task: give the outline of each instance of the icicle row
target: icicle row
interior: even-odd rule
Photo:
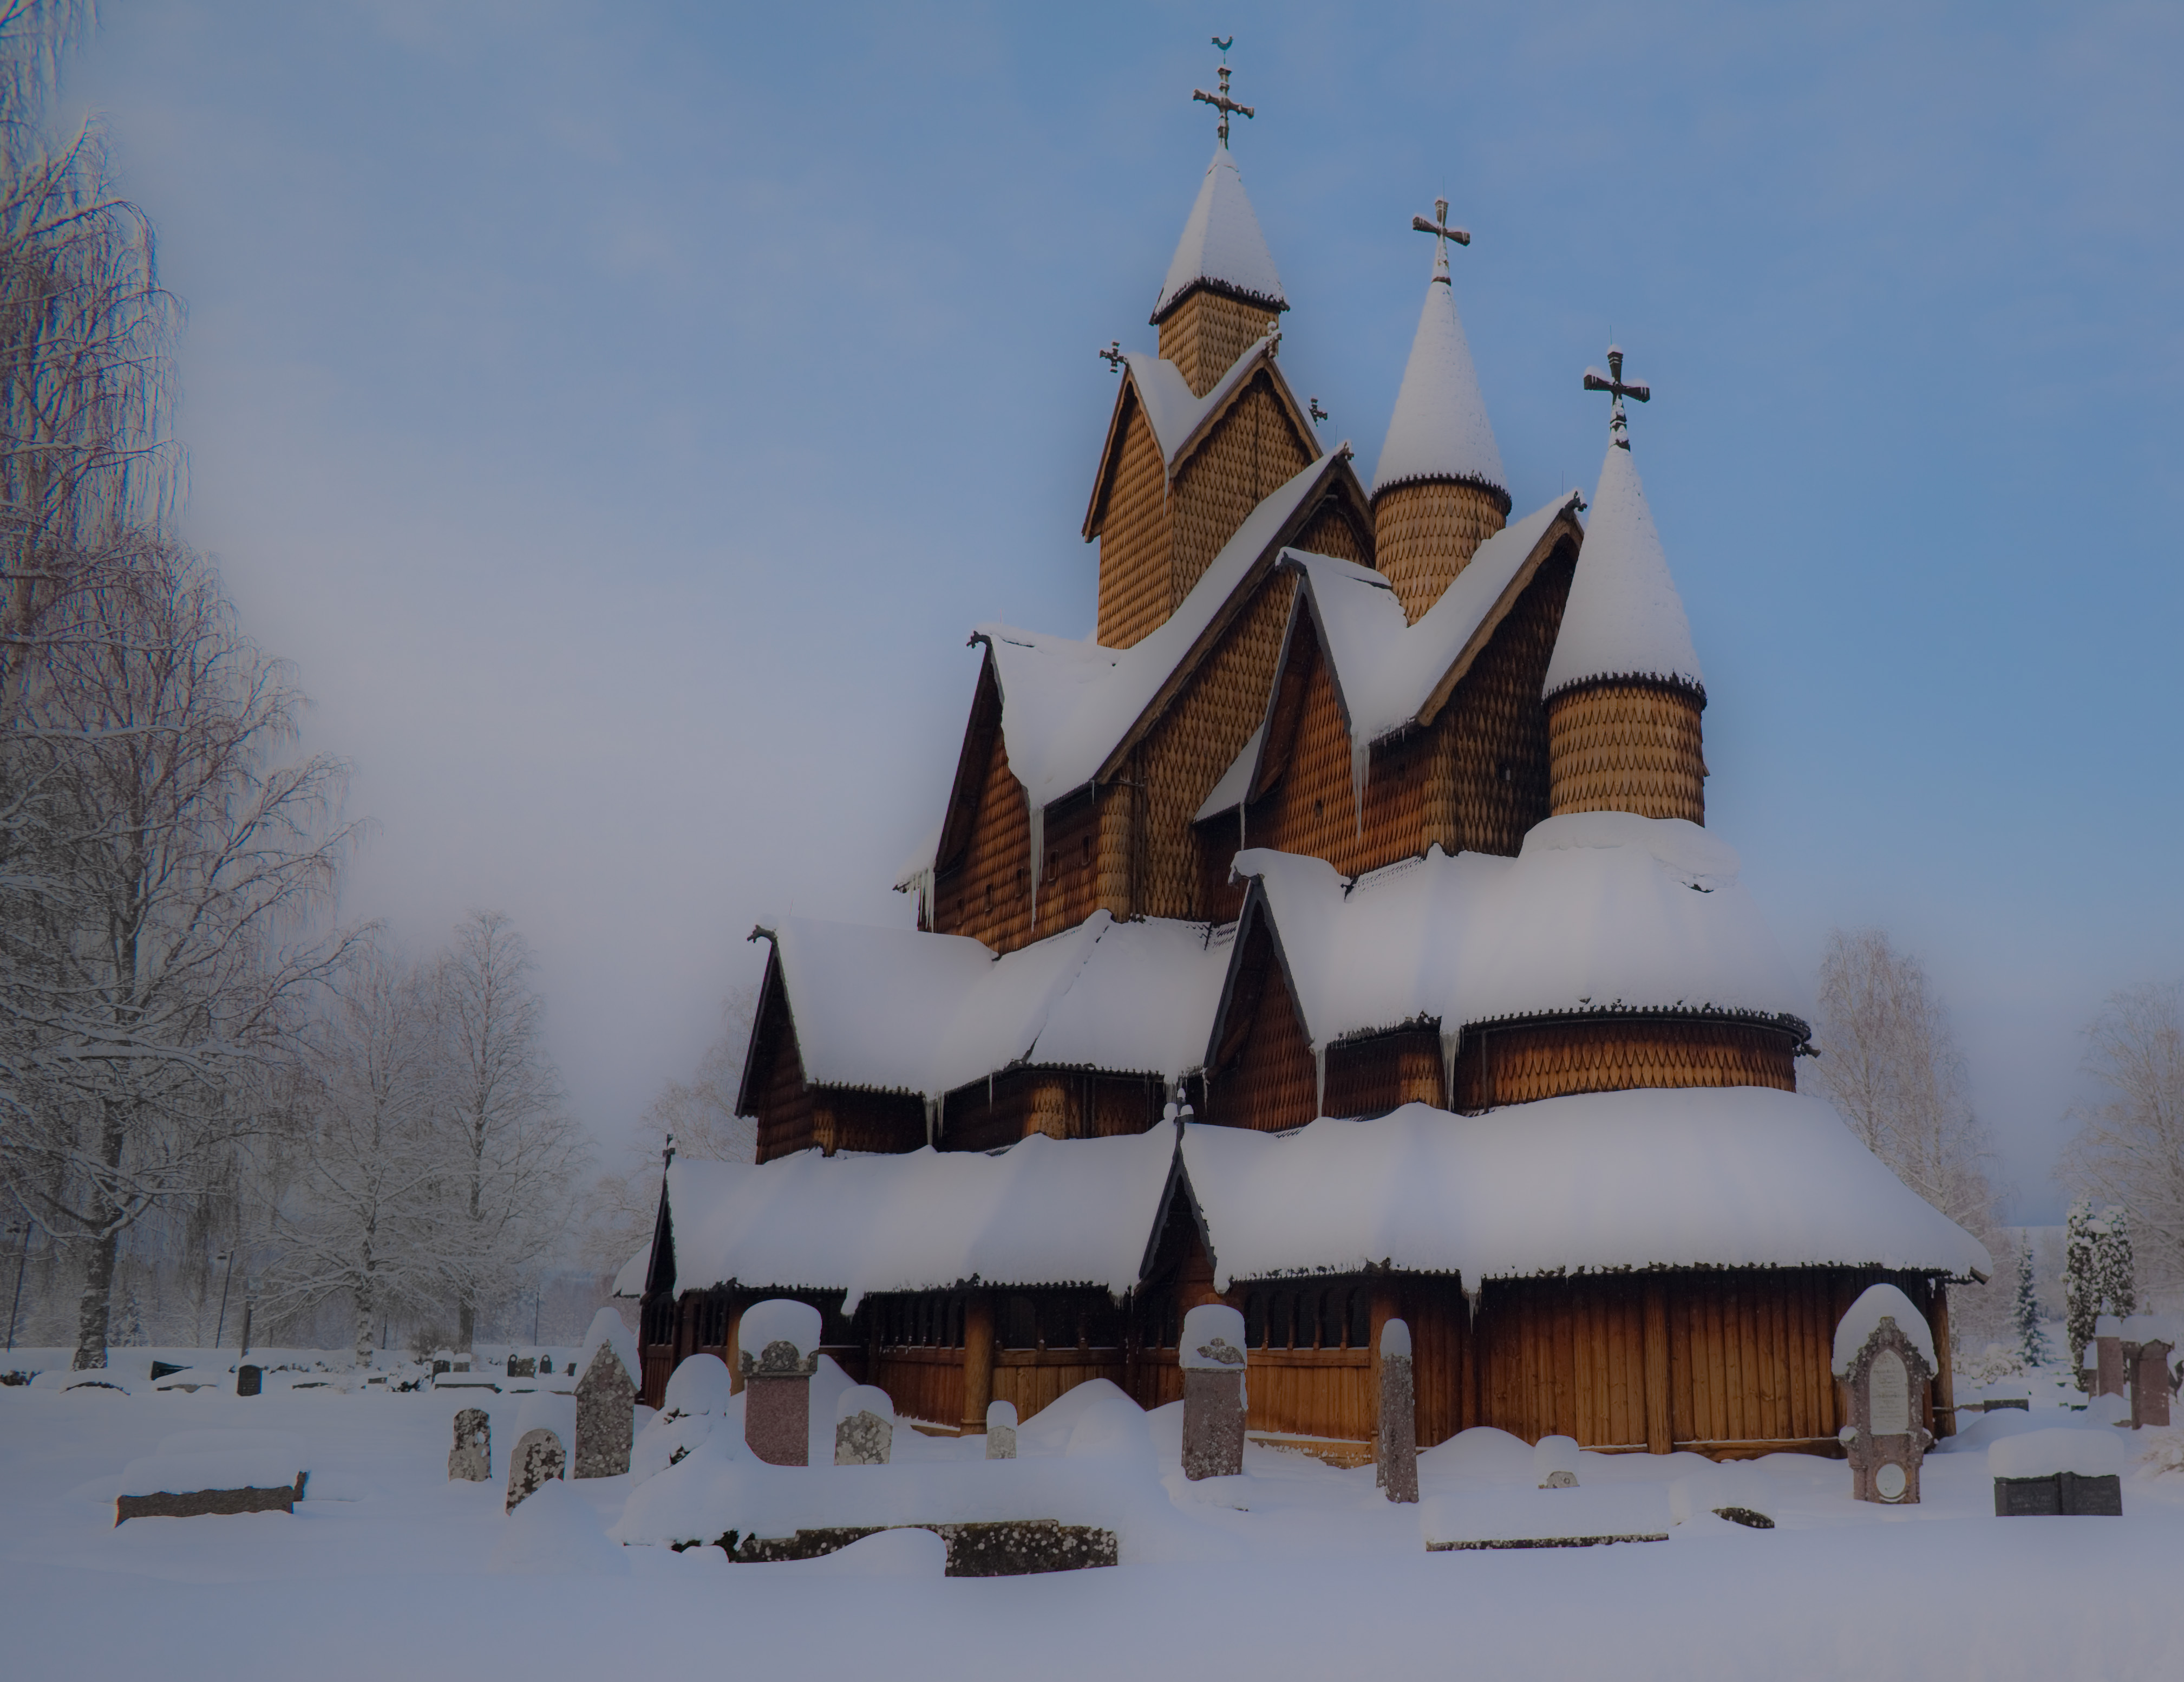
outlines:
[[[1043,875],[1045,805],[1031,796],[1027,789],[1030,851],[1030,894],[1032,931],[1035,936],[1038,919],[1038,899]]]
[[[1357,835],[1362,841],[1364,799],[1369,772],[1370,746],[1362,736],[1353,735],[1351,748],[1351,774]]]

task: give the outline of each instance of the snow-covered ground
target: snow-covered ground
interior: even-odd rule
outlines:
[[[2184,1431],[2129,1436],[2123,1518],[1995,1519],[1983,1447],[1998,1433],[2065,1422],[2095,1430],[2048,1373],[1997,1379],[1993,1394],[2034,1394],[2032,1412],[1989,1416],[1927,1459],[1921,1506],[1892,1509],[1852,1503],[1841,1461],[1778,1455],[1736,1475],[1778,1528],[1744,1529],[1699,1508],[1663,1542],[1587,1548],[1427,1553],[1421,1513],[1490,1514],[1538,1500],[1531,1450],[1496,1433],[1472,1433],[1424,1456],[1421,1507],[1392,1507],[1375,1495],[1371,1475],[1254,1446],[1243,1478],[1217,1490],[1162,1473],[1176,1436],[1172,1419],[1078,1432],[1064,1418],[1023,1422],[1026,1459],[1056,1456],[1056,1484],[1106,1478],[1159,1501],[1157,1560],[1084,1572],[1006,1579],[944,1579],[938,1543],[898,1534],[804,1564],[730,1565],[716,1548],[614,1547],[632,1490],[629,1478],[577,1482],[504,1517],[505,1462],[521,1412],[573,1405],[553,1395],[312,1388],[237,1399],[226,1384],[191,1394],[149,1390],[148,1350],[116,1351],[113,1373],[130,1391],[0,1388],[0,1666],[8,1677],[346,1678],[471,1674],[542,1678],[758,1673],[774,1678],[1174,1675],[1202,1678],[1473,1676],[1500,1678],[2115,1678],[2173,1676],[2184,1659]],[[112,1521],[123,1467],[179,1433],[209,1428],[287,1433],[301,1439],[311,1479],[295,1514]],[[1695,1456],[1578,1456],[1580,1490],[1652,1484],[1630,1498],[1665,1511],[1676,1479],[1717,1475]],[[452,1414],[482,1397],[494,1419],[493,1480],[448,1482]],[[977,1443],[918,1439],[902,1467],[776,1473],[829,1482],[901,1473],[941,1479]],[[226,1375],[232,1353],[194,1358]],[[655,1481],[699,1474],[696,1457]]]

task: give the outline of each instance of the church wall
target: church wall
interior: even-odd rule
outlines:
[[[1719,1019],[1636,1017],[1605,1020],[1570,1019],[1469,1028],[1456,1059],[1456,1109],[1471,1111],[1571,1094],[1630,1089],[1753,1086],[1796,1091],[1794,1040],[1784,1031]]]
[[[1096,793],[1088,793],[1050,807],[1045,818],[1042,871],[1037,893],[1037,920],[1032,938],[1041,939],[1075,927],[1100,907],[1101,820]]]
[[[936,931],[963,935],[983,941],[997,952],[1009,952],[1029,942],[1031,936],[1029,891],[1028,803],[1022,787],[1010,769],[1003,733],[993,732],[968,843],[960,862],[940,872],[935,882],[933,925]]]
[[[1268,929],[1262,921],[1250,930],[1238,970],[1216,1067],[1208,1083],[1204,1117],[1213,1124],[1277,1132],[1306,1125],[1318,1115],[1318,1074],[1309,1041],[1293,1007]]]
[[[1680,819],[1703,825],[1705,780],[1700,696],[1683,685],[1637,681],[1595,683],[1557,694],[1547,706],[1552,757],[1552,809],[1557,813],[1605,810],[1628,812],[1652,819]]]
[[[1134,645],[1164,621],[1172,610],[1171,519],[1166,470],[1160,450],[1133,392],[1128,399],[1122,444],[1102,517],[1094,533],[1099,541],[1097,641],[1103,645],[1120,648]]]
[[[1304,469],[1315,457],[1274,388],[1273,375],[1263,367],[1251,374],[1242,394],[1232,399],[1210,433],[1176,470],[1168,498],[1172,526],[1170,595],[1162,618],[1183,599],[1260,501]]]
[[[1174,305],[1159,321],[1158,355],[1175,365],[1193,394],[1203,397],[1236,360],[1275,326],[1279,313],[1265,305],[1246,302],[1201,286]]]
[[[1060,1139],[1141,1134],[1160,1118],[1166,1097],[1158,1077],[1036,1068],[1011,1070],[957,1089],[946,1096],[939,1148],[944,1150],[989,1150],[1000,1148],[1038,1132]]]
[[[1438,1031],[1425,1028],[1402,1031],[1338,1043],[1328,1053],[1326,1114],[1337,1116],[1362,1117],[1381,1115],[1413,1101],[1441,1107],[1444,1073]]]
[[[1134,835],[1144,859],[1134,876],[1135,899],[1125,907],[1109,901],[1113,914],[1210,919],[1214,911],[1201,902],[1206,867],[1201,849],[1210,843],[1232,858],[1234,828],[1209,824],[1212,835],[1200,835],[1191,824],[1192,816],[1262,721],[1295,586],[1292,579],[1272,574],[1234,619],[1146,737],[1137,763],[1142,796]]]
[[[1290,546],[1303,551],[1347,560],[1368,567],[1375,565],[1375,550],[1371,533],[1360,530],[1346,504],[1331,498],[1322,504],[1299,532]]]
[[[923,1098],[915,1094],[818,1087],[811,1089],[812,1140],[829,1156],[838,1150],[880,1153],[900,1153],[917,1149],[926,1142]]]

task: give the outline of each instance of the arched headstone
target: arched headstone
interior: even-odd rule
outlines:
[[[1377,1479],[1389,1500],[1401,1504],[1416,1503],[1419,1498],[1417,1464],[1415,1389],[1411,1338],[1406,1321],[1391,1317],[1383,1325],[1379,1348],[1380,1372],[1376,1441]]]
[[[490,1478],[490,1417],[483,1409],[465,1408],[456,1413],[454,1419],[454,1444],[448,1458],[448,1474],[450,1480],[485,1481]]]
[[[844,1392],[838,1401],[834,1457],[836,1466],[887,1465],[889,1461],[895,1421],[891,1400],[883,1390],[867,1385],[854,1385]]]
[[[1872,1286],[1855,1301],[1836,1329],[1833,1369],[1848,1392],[1848,1419],[1838,1433],[1852,1470],[1854,1499],[1890,1504],[1914,1504],[1919,1500],[1922,1457],[1934,1439],[1923,1424],[1921,1399],[1936,1369],[1931,1332],[1916,1307],[1896,1286]]]
[[[510,1512],[550,1479],[563,1477],[566,1462],[565,1449],[557,1433],[547,1428],[535,1428],[521,1435],[510,1458],[510,1474],[504,1511]]]
[[[245,1397],[259,1395],[262,1391],[263,1369],[254,1364],[243,1364],[237,1368],[236,1394]]]
[[[577,1408],[575,1478],[586,1478],[616,1476],[628,1472],[634,1429],[635,1383],[613,1345],[601,1341],[575,1389]]]
[[[738,1369],[745,1386],[745,1438],[755,1457],[770,1464],[801,1467],[809,1463],[810,1379],[816,1369],[822,1323],[817,1309],[792,1299],[771,1299],[746,1309],[738,1327]]]
[[[1185,1316],[1178,1357],[1185,1386],[1182,1465],[1187,1480],[1240,1474],[1247,1409],[1245,1327],[1242,1315],[1236,1310],[1217,1303],[1192,1307]]]

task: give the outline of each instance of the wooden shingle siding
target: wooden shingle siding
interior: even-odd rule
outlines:
[[[933,926],[939,932],[958,934],[982,941],[999,953],[1015,950],[1032,939],[1029,874],[1028,808],[1022,788],[1010,768],[1003,734],[991,731],[967,841],[958,861],[942,858],[934,887]]]
[[[1267,924],[1256,920],[1246,933],[1220,1046],[1214,1048],[1215,1065],[1208,1080],[1205,1118],[1212,1123],[1275,1132],[1306,1124],[1318,1115],[1318,1072],[1307,1038],[1294,1009]]]
[[[1173,363],[1194,395],[1203,397],[1236,360],[1274,327],[1279,316],[1273,308],[1262,303],[1248,302],[1202,286],[1188,293],[1165,313],[1159,321],[1158,355]]]
[[[1433,479],[1396,485],[1373,498],[1378,567],[1389,578],[1410,623],[1415,623],[1468,563],[1481,544],[1502,528],[1510,506],[1507,495],[1473,484]]]
[[[1547,705],[1552,764],[1552,808],[1554,813],[1613,810],[1656,819],[1678,819],[1704,824],[1705,784],[1701,696],[1680,684],[1613,680],[1586,685],[1558,693]]]
[[[1130,647],[1165,620],[1172,610],[1172,523],[1166,468],[1159,446],[1133,392],[1127,398],[1121,445],[1109,470],[1112,478],[1104,491],[1106,506],[1095,532],[1100,545],[1097,640],[1105,647]]]
[[[1455,1109],[1471,1111],[1574,1094],[1632,1089],[1755,1086],[1795,1092],[1795,1038],[1786,1031],[1726,1019],[1633,1017],[1596,1020],[1577,1018],[1469,1028],[1456,1061]]]
[[[755,1096],[756,1161],[762,1162],[811,1147],[815,1142],[811,1097],[805,1081],[797,1042],[777,965],[770,964],[751,1054],[754,1065],[748,1085]]]
[[[1274,387],[1273,375],[1263,366],[1250,375],[1241,394],[1230,399],[1210,431],[1176,467],[1169,489],[1171,582],[1169,600],[1163,618],[1188,595],[1212,562],[1261,501],[1304,469],[1315,457]]]

